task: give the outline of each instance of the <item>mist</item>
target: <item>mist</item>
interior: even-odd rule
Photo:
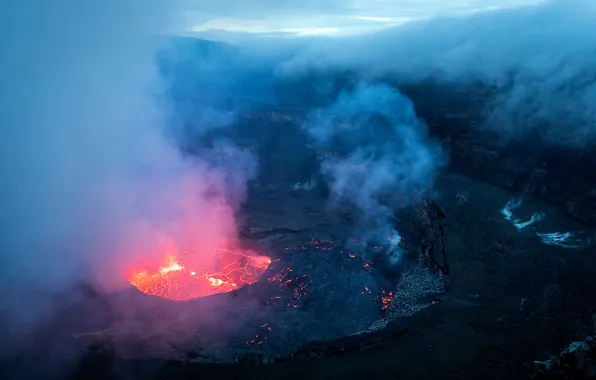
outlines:
[[[347,197],[367,214],[371,212],[376,186],[369,192],[359,185],[392,182],[384,188],[407,193],[407,189],[430,188],[435,171],[445,165],[445,155],[424,137],[416,138],[408,149],[425,157],[424,169],[415,181],[405,181],[413,187],[404,187],[402,182],[387,179],[390,172],[395,172],[395,162],[388,164],[385,157],[395,157],[396,148],[389,149],[376,130],[369,134],[365,142],[347,147],[345,141],[361,139],[363,132],[357,128],[331,131],[329,120],[353,117],[343,107],[350,93],[357,99],[360,88],[395,90],[408,103],[405,89],[429,84],[457,90],[453,97],[463,93],[472,98],[478,93],[482,119],[470,132],[492,132],[497,139],[490,142],[504,145],[529,140],[533,141],[532,149],[547,149],[552,146],[582,150],[595,143],[596,82],[594,76],[596,41],[596,9],[590,1],[581,0],[565,1],[553,0],[515,7],[441,16],[411,22],[400,26],[358,36],[293,38],[219,33],[224,37],[242,44],[249,51],[266,58],[260,61],[261,73],[268,80],[259,82],[267,91],[251,91],[267,105],[283,107],[297,106],[311,110],[305,126],[317,147],[344,152],[343,161],[321,163],[321,171],[336,198]],[[358,190],[349,195],[347,184],[357,181],[350,170],[344,170],[351,181],[340,181],[340,165],[370,167],[373,161],[378,171],[365,171],[371,177],[358,184]],[[398,141],[410,131],[418,136],[426,136],[424,121],[416,120],[411,128],[394,133],[392,142]],[[354,100],[351,105],[367,116],[368,112],[386,114],[377,103],[364,110],[359,101]],[[417,104],[411,104],[411,114],[417,115]],[[283,97],[291,91],[292,100]]]
[[[281,64],[278,69],[283,75],[298,76],[313,72],[350,72],[359,78],[369,81],[387,81],[398,86],[432,83],[454,86],[483,87],[491,93],[483,113],[482,128],[497,132],[504,143],[536,134],[545,144],[580,147],[593,143],[596,133],[594,125],[596,84],[594,77],[596,38],[596,10],[593,2],[584,0],[558,1],[554,0],[516,8],[485,11],[466,15],[437,17],[357,37],[346,37],[338,41],[325,39],[311,43]]]
[[[420,195],[432,188],[435,172],[447,162],[439,145],[428,137],[427,127],[416,115],[412,102],[397,90],[385,85],[358,84],[354,89],[340,92],[336,102],[329,107],[312,111],[309,116],[307,127],[318,147],[336,152],[337,156],[323,160],[321,164],[321,172],[327,181],[334,201],[346,201],[358,207],[369,222],[373,221],[376,229],[381,229],[374,235],[388,236],[393,227],[390,222],[395,210],[382,201],[388,195],[397,200],[391,207],[402,207],[419,200]]]
[[[167,42],[156,36],[184,28],[183,8],[177,9],[178,2],[162,6],[158,2],[112,1],[98,3],[70,1],[48,2],[9,2],[1,5],[3,58],[1,62],[2,104],[0,116],[3,183],[1,191],[1,235],[0,295],[5,333],[23,337],[42,320],[51,319],[57,296],[63,303],[71,290],[81,284],[91,285],[99,293],[113,292],[128,286],[126,276],[134,266],[161,264],[168,254],[205,246],[232,247],[236,238],[235,209],[243,200],[247,180],[254,176],[256,169],[252,156],[224,141],[219,143],[228,159],[221,159],[222,151],[207,150],[200,156],[189,157],[182,154],[170,129],[172,110],[164,95],[167,89],[156,64],[157,53],[167,48]],[[225,114],[215,110],[194,127],[197,136],[212,126],[223,127],[229,124]],[[3,350],[15,350],[18,342],[4,339]],[[206,262],[213,259],[207,252],[203,258]]]

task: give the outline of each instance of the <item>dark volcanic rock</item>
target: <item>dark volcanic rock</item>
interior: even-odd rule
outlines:
[[[574,342],[564,349],[558,357],[552,357],[545,361],[535,361],[535,373],[533,378],[538,380],[557,379],[565,380],[582,379],[596,379],[596,341],[592,336],[581,342]]]
[[[588,224],[592,224],[596,225],[596,200],[591,198],[591,193],[584,199],[577,199],[570,201],[566,203],[566,209],[569,214],[579,220],[583,222]]]

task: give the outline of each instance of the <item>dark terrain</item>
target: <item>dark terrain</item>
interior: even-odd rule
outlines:
[[[122,377],[173,379],[282,378],[362,378],[372,376],[377,378],[524,379],[531,373],[533,361],[555,355],[572,340],[582,339],[594,331],[596,311],[590,296],[594,289],[591,278],[596,259],[591,248],[581,251],[542,244],[531,227],[519,232],[499,213],[506,201],[517,195],[458,175],[444,173],[436,184],[447,219],[446,233],[451,272],[449,289],[439,302],[408,317],[399,318],[380,331],[337,339],[333,341],[308,344],[291,355],[277,359],[271,364],[258,364],[264,360],[254,357],[255,364],[194,364],[192,360],[163,361],[122,360],[90,353],[81,363],[73,377],[82,379]],[[521,213],[529,214],[537,209],[546,212],[547,218],[535,228],[544,231],[589,230],[557,209],[536,201],[527,201]],[[338,304],[339,318],[360,319],[359,313]],[[468,203],[457,205],[456,192],[462,189],[469,191]],[[304,237],[322,232],[314,222],[311,230],[305,226]],[[319,216],[311,214],[312,220],[321,221],[326,216],[323,212]],[[313,252],[305,254],[320,256],[328,253]],[[334,320],[320,322],[333,327]]]
[[[274,261],[260,281],[233,294],[220,295],[174,307],[164,300],[150,300],[134,313],[134,321],[155,313],[175,320],[182,311],[198,309],[207,316],[223,312],[235,322],[223,334],[208,325],[192,325],[196,330],[174,329],[177,336],[189,337],[173,344],[141,323],[133,333],[114,334],[126,327],[110,320],[110,300],[99,296],[84,297],[82,310],[78,304],[66,312],[83,313],[82,322],[75,326],[59,320],[48,328],[70,338],[66,348],[84,349],[83,357],[55,349],[48,340],[38,339],[34,355],[30,353],[0,363],[5,379],[53,378],[55,373],[70,379],[247,379],[255,378],[508,379],[528,379],[534,371],[534,360],[545,360],[575,340],[582,340],[596,331],[596,307],[593,303],[596,225],[596,148],[552,147],[535,136],[504,142],[480,127],[483,107],[491,90],[480,85],[471,89],[435,84],[398,86],[413,100],[418,115],[429,125],[430,135],[440,143],[449,156],[449,166],[440,172],[433,189],[422,197],[434,200],[444,214],[444,249],[449,271],[441,272],[420,257],[421,238],[412,231],[423,228],[407,217],[396,217],[395,226],[406,238],[407,259],[397,268],[388,268],[378,261],[376,248],[353,245],[358,228],[356,211],[348,206],[328,207],[328,191],[318,173],[318,163],[327,152],[314,150],[300,127],[306,115],[300,102],[271,111],[234,99],[245,108],[234,127],[225,130],[224,135],[259,156],[259,179],[250,183],[247,200],[240,213],[242,240],[265,249]],[[542,242],[540,234],[573,232],[577,249]],[[509,201],[522,197],[523,202],[509,221],[501,212]],[[293,285],[280,288],[271,278],[285,273],[291,267]],[[534,213],[544,213],[543,220],[521,229],[513,222],[529,220]],[[381,297],[393,291],[392,303],[384,309]],[[195,153],[191,135],[184,149],[190,155]],[[318,181],[312,188],[296,188],[296,184]],[[311,98],[313,103],[325,103],[325,96]],[[125,297],[146,297],[132,290]],[[339,87],[347,85],[341,77],[334,83]],[[250,342],[254,334],[267,341]],[[309,99],[308,87],[300,95]],[[205,55],[217,47],[208,45]],[[422,208],[416,203],[414,214]]]
[[[85,379],[128,378],[190,379],[263,378],[359,378],[372,376],[380,378],[526,379],[532,371],[533,361],[555,355],[572,340],[580,340],[595,331],[596,313],[591,297],[595,289],[591,276],[596,262],[593,246],[594,229],[589,220],[561,207],[566,199],[562,190],[549,202],[548,193],[538,200],[527,190],[522,206],[514,211],[516,219],[527,220],[535,212],[545,213],[544,220],[519,231],[500,213],[507,202],[523,194],[523,176],[501,170],[506,180],[472,175],[483,166],[464,168],[465,176],[448,170],[439,175],[431,195],[445,212],[445,244],[450,268],[447,291],[429,302],[417,298],[419,312],[392,319],[385,329],[342,337],[365,329],[383,315],[378,301],[362,304],[359,290],[368,283],[362,258],[351,259],[341,247],[354,231],[349,209],[329,209],[326,204],[324,187],[318,186],[311,190],[293,190],[294,183],[310,171],[307,163],[296,173],[274,166],[265,172],[267,177],[252,184],[244,212],[244,238],[278,253],[272,257],[282,260],[279,267],[290,266],[309,277],[310,297],[298,304],[298,312],[284,311],[273,320],[283,331],[274,331],[261,349],[234,351],[233,344],[226,356],[237,364],[198,363],[196,351],[183,345],[175,359],[122,359],[101,339],[90,346],[78,364],[67,359],[63,364],[74,369],[70,378]],[[583,232],[584,249],[568,249],[542,243],[535,232]],[[278,140],[265,147],[271,161],[276,163],[296,139]],[[375,292],[392,285],[379,273]],[[486,148],[469,143],[469,147],[482,160]],[[462,166],[457,160],[461,152],[453,148],[453,167]],[[397,281],[394,300],[407,285]],[[312,238],[329,243],[327,250],[312,242]],[[353,277],[355,289],[340,280]],[[292,159],[315,161],[306,154]],[[275,272],[273,267],[262,280]],[[14,368],[14,362],[5,365]],[[289,167],[300,168],[296,163]]]

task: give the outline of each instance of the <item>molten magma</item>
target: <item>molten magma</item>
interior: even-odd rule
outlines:
[[[129,282],[143,293],[173,300],[185,300],[233,291],[245,285],[256,282],[267,268],[271,262],[270,258],[265,256],[252,256],[223,249],[210,250],[208,256],[214,260],[209,265],[205,265],[205,257],[202,258],[200,253],[194,254],[186,253],[179,256],[169,256],[164,265],[132,273],[129,277]]]

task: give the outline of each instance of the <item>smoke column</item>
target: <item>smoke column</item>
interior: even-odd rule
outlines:
[[[436,170],[446,162],[439,146],[428,138],[426,125],[416,117],[412,102],[390,86],[361,83],[353,89],[342,92],[331,106],[311,112],[307,127],[320,148],[333,150],[339,153],[338,157],[324,160],[321,165],[321,172],[328,181],[334,198],[340,201],[347,201],[355,205],[360,209],[367,220],[372,221],[381,229],[381,235],[387,237],[393,227],[389,223],[393,211],[380,201],[387,194],[398,201],[392,207],[407,206],[432,186]]]
[[[0,297],[3,332],[20,337],[41,320],[51,318],[53,309],[52,295],[61,294],[79,283],[89,283],[99,291],[116,291],[127,285],[125,275],[130,266],[160,261],[166,253],[206,245],[230,245],[236,237],[234,207],[241,201],[246,183],[256,169],[251,157],[233,147],[226,150],[237,159],[214,160],[210,151],[195,159],[182,157],[174,143],[164,137],[170,115],[162,94],[165,88],[158,75],[154,57],[162,41],[149,36],[184,29],[182,13],[173,3],[162,6],[159,2],[111,1],[13,1],[3,2],[0,8],[2,54],[0,80],[3,84],[0,110],[2,170],[0,235]],[[4,339],[0,355],[18,347],[14,341]]]

